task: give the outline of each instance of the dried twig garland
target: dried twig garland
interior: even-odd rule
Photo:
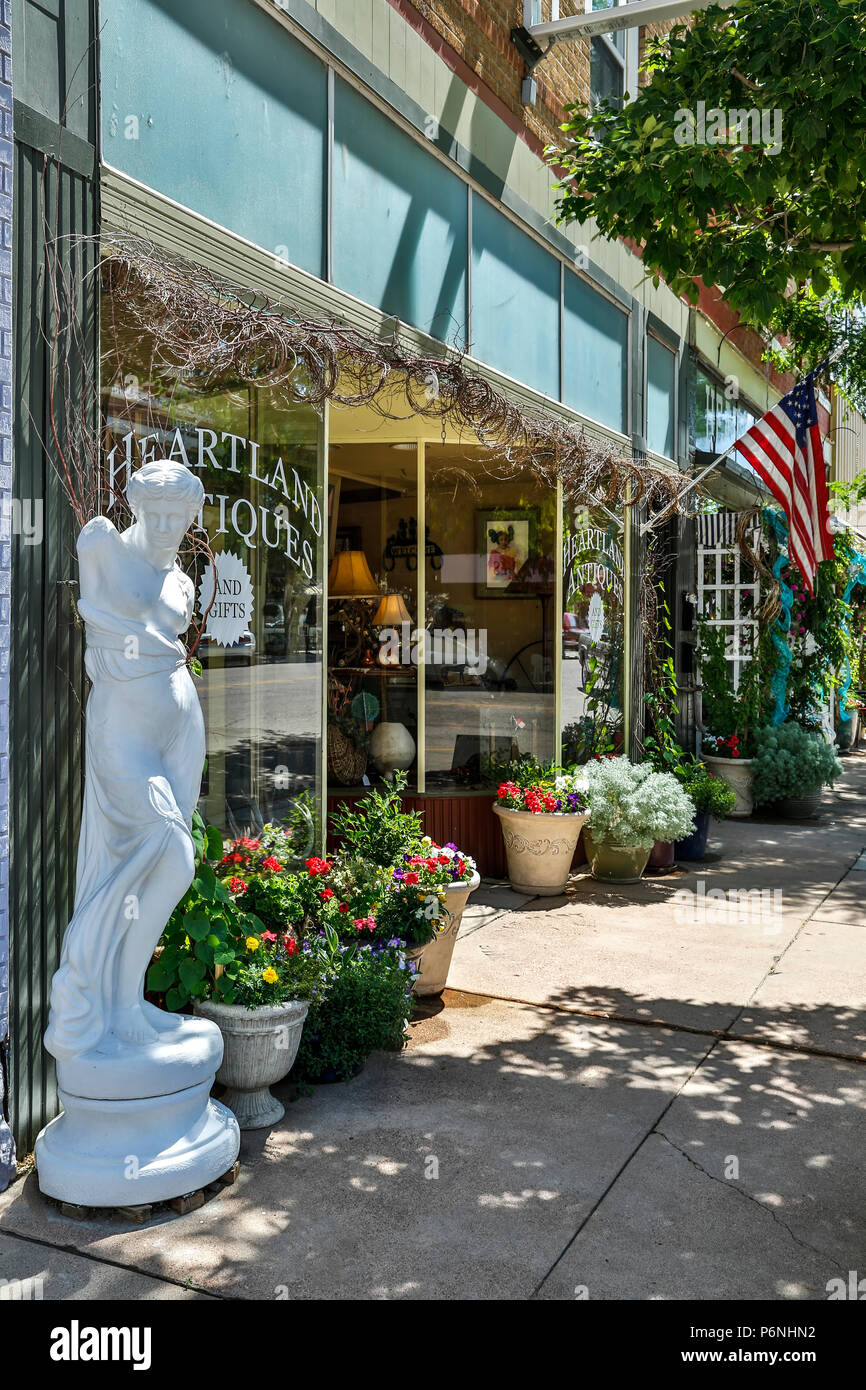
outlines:
[[[321,411],[326,399],[342,407],[368,406],[388,420],[421,416],[475,435],[506,476],[527,468],[548,486],[560,481],[569,500],[582,505],[633,506],[644,502],[651,516],[688,513],[677,497],[681,476],[628,457],[554,415],[522,409],[470,368],[461,354],[443,347],[440,356],[421,356],[401,342],[397,331],[388,341],[377,340],[346,324],[314,322],[285,304],[235,286],[207,268],[173,256],[142,238],[114,235],[102,258],[105,288],[139,332],[151,340],[163,366],[185,384],[206,386],[229,378],[244,386],[269,387],[289,405],[307,404]]]

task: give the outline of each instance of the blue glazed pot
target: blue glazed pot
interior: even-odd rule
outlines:
[[[675,849],[676,858],[688,860],[700,860],[705,857],[710,821],[710,812],[696,812],[695,816],[696,824],[696,829],[691,835],[680,841],[676,842]]]

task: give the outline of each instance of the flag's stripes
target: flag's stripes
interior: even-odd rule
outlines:
[[[784,509],[789,522],[789,556],[801,573],[808,589],[812,592],[818,563],[833,556],[833,543],[828,524],[828,497],[813,375],[810,375],[753,425],[734,447],[749,462]]]

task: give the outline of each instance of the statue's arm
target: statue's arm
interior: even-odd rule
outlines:
[[[107,517],[99,516],[92,519],[82,528],[77,541],[77,549],[79,561],[79,596],[94,601],[103,594],[106,575],[106,562],[109,555],[120,542],[118,533],[113,523]]]

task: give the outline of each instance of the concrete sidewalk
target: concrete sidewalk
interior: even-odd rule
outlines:
[[[866,758],[853,756],[817,824],[728,823],[719,828],[707,861],[684,872],[613,891],[577,875],[563,899],[528,901],[502,885],[483,884],[465,920],[443,1004],[415,1020],[406,1052],[373,1057],[359,1078],[296,1101],[276,1129],[244,1136],[241,1180],[197,1212],[132,1227],[115,1218],[72,1224],[41,1198],[32,1175],[0,1197],[0,1277],[42,1277],[45,1298],[280,1298],[825,1299],[829,1280],[866,1270],[866,1216],[860,1196],[866,1128]],[[708,889],[766,894],[729,909],[725,921],[692,920],[690,903]]]

